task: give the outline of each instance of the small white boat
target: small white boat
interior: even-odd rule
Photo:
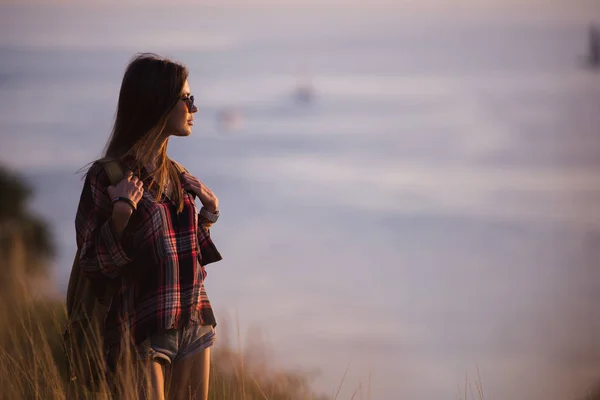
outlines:
[[[217,121],[221,129],[228,130],[226,131],[236,130],[240,128],[242,124],[242,116],[240,111],[234,108],[225,108],[220,110],[217,114]]]

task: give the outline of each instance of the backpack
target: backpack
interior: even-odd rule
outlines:
[[[118,291],[120,283],[119,279],[112,280],[108,279],[100,284],[93,282],[82,272],[79,264],[80,254],[80,249],[78,248],[73,262],[68,285],[66,301],[67,317],[67,323],[63,336],[65,353],[68,361],[69,377],[68,398],[79,398],[82,389],[95,392],[106,378],[107,369],[105,360],[104,345],[102,338],[102,330],[107,313],[112,300]],[[118,184],[124,178],[124,172],[119,161],[109,158],[105,158],[100,161],[112,185]],[[188,172],[185,168],[176,162],[171,160],[179,173]]]
[[[112,299],[119,289],[119,279],[108,280],[101,285],[93,282],[82,272],[79,264],[80,254],[80,249],[78,248],[73,262],[68,285],[66,301],[67,317],[67,322],[63,337],[70,378],[69,391],[85,389],[94,391],[105,378],[106,371],[104,349],[102,338],[102,327]],[[115,185],[123,179],[124,173],[118,161],[111,159],[104,159],[100,161],[112,185]]]

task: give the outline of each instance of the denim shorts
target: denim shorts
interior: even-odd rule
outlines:
[[[213,325],[191,325],[186,327],[177,329],[171,329],[154,334],[144,341],[138,350],[138,358],[154,360],[162,364],[172,364],[197,354],[202,350],[211,347],[214,343],[216,339],[216,333]]]

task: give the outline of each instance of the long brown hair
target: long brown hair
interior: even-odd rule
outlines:
[[[152,152],[158,144],[164,138],[163,133],[170,113],[180,98],[185,83],[188,77],[188,71],[185,66],[152,53],[139,53],[131,60],[124,74],[120,90],[116,115],[112,132],[104,153],[105,157],[121,160],[131,155],[141,168],[153,162],[155,169],[150,172],[152,183],[149,187],[158,189],[157,201],[163,198],[163,190],[169,181],[171,184],[171,198],[178,207],[178,213],[183,209],[183,198],[179,189],[181,185],[177,170],[172,164],[167,155],[168,138],[160,148],[157,159],[152,160]]]

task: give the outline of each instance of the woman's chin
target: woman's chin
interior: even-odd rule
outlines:
[[[192,134],[192,130],[191,127],[177,131],[173,134],[173,136],[182,137],[190,136]]]

